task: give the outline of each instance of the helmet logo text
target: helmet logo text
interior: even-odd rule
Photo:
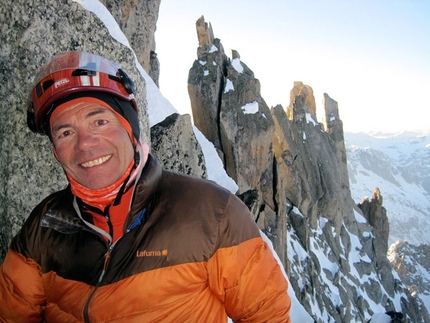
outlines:
[[[67,78],[63,78],[65,79],[62,79],[54,83],[54,88],[57,88],[66,84],[69,83],[69,79]]]

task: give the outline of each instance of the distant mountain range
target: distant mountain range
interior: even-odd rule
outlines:
[[[375,134],[355,133],[345,133],[345,143],[347,154],[351,193],[355,202],[359,203],[364,197],[371,196],[376,186],[379,188],[383,197],[383,205],[386,209],[390,225],[389,245],[399,240],[406,240],[410,243],[417,245],[421,243],[430,244],[430,236],[428,232],[430,228],[430,133],[419,134],[419,133],[404,132],[397,134],[386,135],[379,133]]]

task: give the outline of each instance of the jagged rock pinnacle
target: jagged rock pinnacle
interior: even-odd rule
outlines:
[[[196,28],[198,39],[200,49],[201,48],[204,50],[208,50],[210,49],[212,45],[214,40],[214,36],[211,24],[206,22],[205,21],[203,14],[196,22]]]

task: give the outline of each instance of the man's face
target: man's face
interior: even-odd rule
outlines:
[[[87,188],[94,190],[105,188],[114,183],[122,177],[133,159],[134,151],[130,138],[126,130],[121,124],[114,112],[107,108],[95,103],[83,102],[66,108],[58,113],[51,122],[52,138],[57,155],[59,161],[68,175]]]

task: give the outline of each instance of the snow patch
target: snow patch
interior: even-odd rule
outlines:
[[[226,93],[230,91],[234,91],[234,87],[233,82],[229,79],[227,79],[225,89],[224,88],[224,93]]]
[[[214,44],[212,44],[211,49],[210,48],[209,53],[213,53],[219,50],[218,49]]]
[[[240,59],[238,58],[236,58],[231,61],[231,63],[232,67],[239,73],[243,73],[244,68],[243,67],[241,64]]]
[[[354,208],[354,212],[355,218],[358,224],[359,223],[367,223],[367,221],[362,214],[361,214],[356,210]]]
[[[313,123],[314,126],[317,126],[317,123],[313,118],[312,114],[308,113],[306,113],[306,119],[307,123]]]
[[[245,115],[246,114],[254,114],[258,112],[258,103],[257,101],[253,101],[255,102],[248,103],[241,107],[241,108]]]

